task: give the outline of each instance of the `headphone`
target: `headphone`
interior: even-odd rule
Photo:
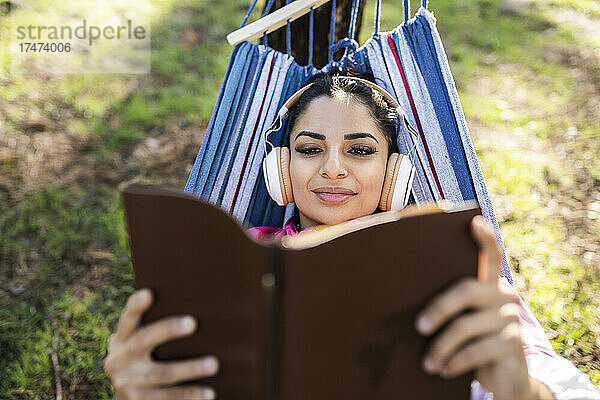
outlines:
[[[267,139],[269,134],[282,128],[283,120],[289,116],[289,111],[307,89],[312,86],[312,83],[305,86],[292,95],[281,108],[274,123],[265,133],[264,148],[266,156],[263,161],[262,165],[265,184],[270,196],[279,206],[283,206],[294,201],[289,170],[290,151],[288,147],[275,147]],[[410,196],[415,170],[414,166],[407,155],[396,153],[391,153],[388,158],[385,176],[380,199],[379,208],[384,211],[397,210],[404,208],[407,204]],[[393,106],[399,118],[403,120],[411,134],[416,135],[416,131],[410,124],[403,109],[393,97],[383,88],[367,80],[350,76],[343,77],[363,83],[382,94],[387,102]],[[272,150],[267,154],[267,143],[271,144]],[[279,127],[273,127],[279,120]]]

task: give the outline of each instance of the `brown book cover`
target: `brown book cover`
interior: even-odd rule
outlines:
[[[215,388],[219,399],[294,400],[370,399],[375,400],[424,399],[467,400],[474,373],[448,380],[424,372],[420,364],[430,339],[419,335],[414,328],[415,317],[431,298],[464,276],[477,276],[477,249],[469,231],[470,220],[481,211],[476,205],[453,210],[427,209],[377,214],[312,233],[304,233],[281,242],[258,243],[245,234],[245,229],[222,210],[179,190],[149,185],[132,184],[123,189],[123,195],[137,288],[150,287],[155,295],[155,302],[144,318],[145,325],[168,315],[191,314],[198,319],[198,328],[193,336],[168,342],[158,347],[152,355],[158,360],[173,360],[212,354],[220,359],[219,374],[201,381]]]

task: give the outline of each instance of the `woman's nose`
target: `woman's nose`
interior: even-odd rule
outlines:
[[[339,156],[336,152],[331,152],[325,160],[320,169],[320,175],[325,178],[333,179],[342,178],[346,177],[348,173]]]

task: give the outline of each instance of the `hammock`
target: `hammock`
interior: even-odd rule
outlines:
[[[298,65],[290,54],[290,25],[287,23],[287,54],[276,51],[268,46],[265,32],[261,46],[244,41],[233,50],[221,89],[203,141],[184,190],[223,209],[241,223],[253,225],[281,227],[294,212],[294,203],[281,208],[269,197],[263,180],[261,164],[264,156],[263,135],[275,118],[280,106],[314,74],[339,68],[371,73],[377,83],[391,93],[406,111],[409,121],[419,132],[418,140],[400,128],[397,145],[402,153],[407,154],[412,149],[411,158],[417,169],[412,188],[414,202],[449,200],[455,202],[477,200],[484,216],[493,226],[502,249],[503,259],[501,275],[514,285],[498,225],[469,133],[445,53],[435,25],[436,21],[425,0],[413,18],[409,19],[409,0],[404,0],[404,22],[390,32],[379,32],[381,1],[376,2],[374,34],[360,49],[353,36],[360,1],[354,0],[348,37],[333,44],[335,20],[335,0],[333,0],[329,44],[329,63],[319,71],[312,64],[313,14],[310,10],[309,49],[309,63],[305,66]],[[269,136],[275,146],[287,145],[288,120],[279,133]],[[333,52],[345,48],[344,56],[338,61],[333,61]],[[241,25],[245,25],[256,4],[254,0]],[[262,16],[268,15],[274,0],[269,0]]]

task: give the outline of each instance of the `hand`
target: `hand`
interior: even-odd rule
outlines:
[[[480,216],[476,216],[471,222],[471,231],[479,247],[479,279],[467,278],[454,285],[431,301],[417,319],[417,329],[421,334],[430,335],[447,322],[452,321],[433,342],[423,362],[424,369],[430,373],[438,373],[445,378],[455,377],[475,369],[475,378],[489,391],[493,392],[495,400],[527,400],[535,398],[529,377],[521,338],[519,321],[520,299],[514,290],[497,279],[501,264],[501,252],[492,229]],[[458,314],[468,309],[474,310],[458,317]]]
[[[143,313],[152,305],[152,292],[148,289],[142,289],[131,295],[121,315],[115,332],[108,341],[108,354],[104,361],[104,368],[111,380],[119,400],[128,400],[141,399],[148,400],[171,399],[215,399],[215,393],[212,388],[204,386],[180,386],[166,387],[184,381],[216,375],[219,367],[217,358],[212,356],[177,362],[156,362],[152,360],[151,354],[155,347],[167,341],[190,335],[196,328],[196,321],[190,316],[164,318],[142,328],[137,328]]]

